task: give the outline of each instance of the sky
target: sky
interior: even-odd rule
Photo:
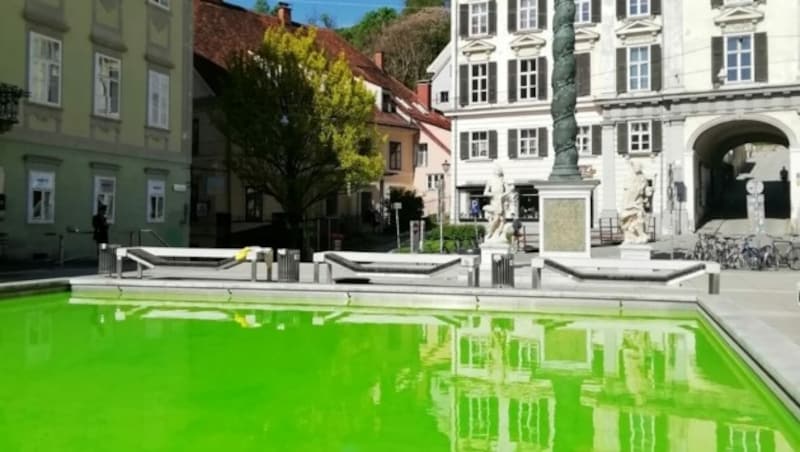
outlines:
[[[404,4],[403,0],[285,0],[292,8],[292,19],[299,22],[306,22],[310,18],[326,13],[334,18],[338,27],[349,26],[359,21],[366,12],[385,6],[399,8]],[[255,0],[226,0],[227,2],[250,8]],[[273,6],[280,0],[268,0],[269,6]]]

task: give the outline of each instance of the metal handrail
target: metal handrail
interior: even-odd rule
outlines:
[[[130,231],[129,236],[129,246],[133,246],[134,241],[133,240],[134,234],[137,234],[138,238],[138,246],[142,246],[142,237],[143,233],[148,234],[154,237],[161,245],[167,247],[171,246],[157,233],[151,229],[139,229],[137,230]]]

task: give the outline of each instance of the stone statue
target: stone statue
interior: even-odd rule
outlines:
[[[641,164],[630,159],[629,156],[628,161],[631,168],[632,174],[624,194],[623,209],[620,219],[620,227],[623,233],[623,244],[644,244],[648,242],[649,238],[645,230],[646,218],[646,205],[649,201],[652,191],[645,176],[644,176]]]
[[[507,215],[507,211],[506,207],[508,200],[512,198],[514,191],[504,180],[502,168],[498,165],[495,166],[494,174],[487,184],[484,191],[484,195],[490,197],[490,203],[483,208],[488,220],[485,242],[494,242],[509,243],[506,228],[505,219]]]
[[[553,97],[551,105],[551,113],[553,120],[553,142],[555,153],[555,160],[550,180],[573,181],[582,180],[577,164],[578,160],[578,154],[576,146],[576,138],[578,129],[575,114],[577,99],[576,74],[575,41],[574,21],[576,8],[574,0],[555,0],[553,27],[553,71],[552,75]]]

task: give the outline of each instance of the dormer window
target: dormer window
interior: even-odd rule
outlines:
[[[396,107],[394,102],[390,93],[382,93],[382,111],[386,113],[396,113]]]

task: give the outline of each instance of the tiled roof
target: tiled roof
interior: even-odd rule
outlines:
[[[194,53],[222,68],[226,67],[228,57],[238,51],[253,49],[261,45],[267,27],[281,26],[280,20],[276,17],[256,13],[235,5],[228,4],[220,0],[194,0]],[[408,106],[398,105],[399,109],[416,120],[449,130],[450,126],[449,120],[437,112],[425,109],[417,100],[414,92],[379,68],[371,58],[361,53],[335,32],[328,29],[317,29],[317,44],[331,57],[336,57],[341,54],[346,58],[354,74],[373,84],[391,92],[394,97],[402,100]],[[414,127],[398,114],[376,111],[376,122],[384,125],[404,127]],[[294,22],[292,28],[303,27]],[[418,104],[422,110],[416,108],[413,104]]]

